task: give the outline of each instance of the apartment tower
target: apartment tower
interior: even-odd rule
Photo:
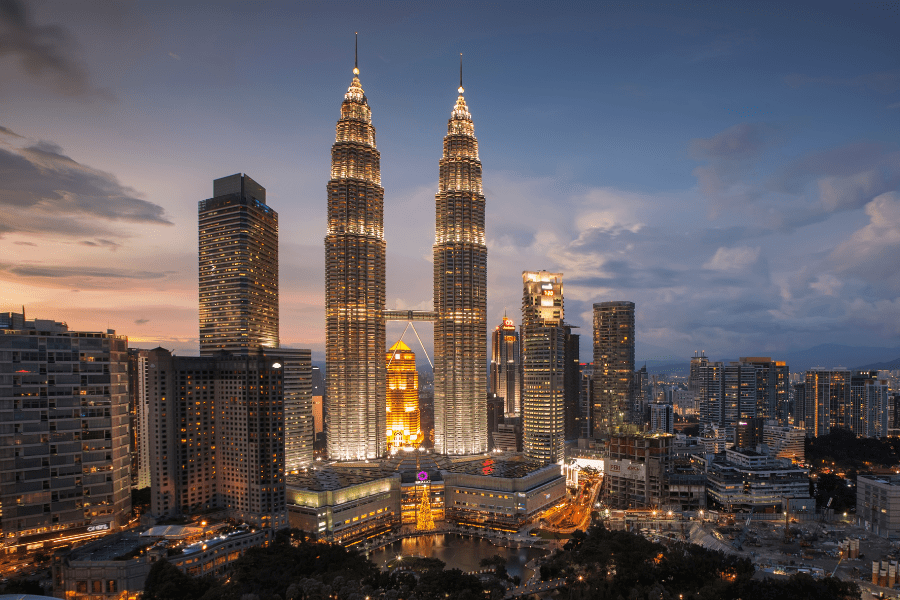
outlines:
[[[435,451],[447,454],[468,454],[488,451],[486,417],[487,367],[487,332],[486,311],[487,289],[487,249],[485,243],[485,199],[482,188],[482,169],[472,120],[463,95],[461,68],[459,94],[449,122],[440,163],[439,190],[436,196],[436,236],[433,248],[433,299],[436,318],[434,325],[434,383]]]
[[[360,85],[358,63],[353,70],[353,79],[342,104],[331,155],[331,178],[327,185],[328,201],[328,223],[325,241],[326,385],[328,454],[332,460],[349,460],[379,458],[386,453],[385,328],[385,261],[386,247],[383,231],[383,190],[380,177],[380,154],[376,148],[375,133],[366,96]]]
[[[593,304],[594,318],[593,328],[594,340],[593,348],[594,352],[594,437],[598,439],[608,439],[611,435],[625,432],[630,417],[629,413],[632,405],[632,381],[635,368],[635,303],[627,301],[612,301]]]

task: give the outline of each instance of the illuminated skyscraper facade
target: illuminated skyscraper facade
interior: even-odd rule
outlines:
[[[504,316],[502,324],[495,328],[492,335],[492,349],[490,371],[490,392],[503,399],[505,416],[519,416],[521,408],[521,356],[519,334],[513,320]]]
[[[464,91],[460,80],[459,95],[451,116],[440,162],[439,190],[436,196],[436,237],[433,249],[435,322],[434,327],[435,380],[434,385],[435,451],[449,455],[487,452],[486,402],[487,329],[486,314],[487,284],[487,252],[484,233],[485,200],[482,189],[482,170],[472,119],[463,96]]]
[[[278,254],[278,214],[266,205],[266,190],[244,173],[213,180],[214,197],[199,202],[199,306],[201,355],[210,355],[223,350],[234,353],[246,353],[261,348],[277,348],[279,337]]]
[[[418,378],[414,352],[403,341],[398,341],[387,351],[387,403],[387,445],[390,452],[405,448],[416,448],[422,439],[418,401]]]
[[[527,457],[545,464],[559,462],[564,458],[565,426],[564,410],[567,330],[563,325],[564,315],[562,273],[534,272],[523,272],[522,338],[523,344],[523,404],[524,452]]]
[[[328,228],[325,240],[326,260],[326,385],[328,450],[330,458],[340,460],[378,458],[386,453],[385,347],[386,340],[384,314],[385,298],[385,259],[386,247],[383,232],[383,191],[380,178],[380,155],[375,144],[375,130],[371,123],[371,112],[358,77],[359,69],[354,67],[354,76],[341,107],[341,115],[336,127],[336,141],[332,148],[331,178],[328,184]]]
[[[593,326],[594,342],[594,437],[606,439],[615,434],[627,433],[631,400],[633,373],[635,369],[635,303],[626,301],[613,301],[593,304],[594,322]]]

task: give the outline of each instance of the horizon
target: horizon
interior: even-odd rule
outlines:
[[[197,304],[197,202],[212,196],[212,180],[241,171],[261,183],[280,221],[281,345],[312,349],[315,362],[324,358],[324,236],[329,154],[341,101],[352,76],[354,31],[360,31],[359,65],[383,160],[388,308],[430,309],[434,203],[442,138],[456,95],[459,52],[464,54],[466,96],[481,149],[487,207],[488,336],[504,313],[519,315],[522,271],[544,269],[564,274],[567,321],[581,327],[581,362],[591,362],[591,303],[626,299],[636,302],[636,361],[678,359],[702,348],[712,358],[786,355],[825,344],[900,349],[900,151],[895,134],[900,107],[900,71],[893,56],[891,19],[880,6],[846,7],[808,3],[678,8],[659,2],[629,8],[612,3],[570,5],[559,10],[524,2],[513,16],[496,4],[449,8],[403,3],[352,10],[326,5],[234,5],[223,11],[204,4],[105,5],[61,2],[13,4],[23,15],[0,14],[0,31],[15,41],[0,64],[6,113],[0,121],[0,201],[8,216],[0,226],[1,309],[69,323],[75,331],[114,329],[138,347],[164,346],[184,355],[199,354]],[[472,16],[464,32],[447,31],[443,25],[463,8]],[[431,354],[431,324],[422,322],[419,333]],[[388,323],[388,346],[398,338],[402,324]]]

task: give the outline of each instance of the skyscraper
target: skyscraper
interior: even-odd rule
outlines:
[[[340,460],[378,458],[386,453],[385,330],[385,261],[386,247],[383,231],[383,190],[380,177],[380,154],[376,148],[374,128],[371,123],[371,112],[359,79],[359,68],[354,66],[352,82],[344,97],[332,152],[331,178],[328,184],[328,228],[325,240],[326,282],[326,399],[328,451],[330,458]]]
[[[213,181],[213,197],[199,202],[199,289],[200,353],[207,356],[222,350],[241,354],[260,348],[273,348],[278,346],[279,333],[278,258],[278,214],[266,205],[266,190],[245,174],[236,174]]]
[[[48,320],[25,320],[24,314],[8,313],[0,316],[0,418],[0,469],[3,479],[0,488],[0,547],[5,555],[26,547],[40,548],[44,542],[76,541],[124,526],[131,515],[131,464],[128,438],[127,339],[111,330],[104,333],[70,331],[65,323]]]
[[[266,190],[244,173],[214,180],[214,198],[199,202],[200,356],[211,356],[223,351],[242,356],[279,347],[278,240],[278,215],[266,202]],[[283,389],[285,438],[287,449],[286,468],[290,471],[306,467],[312,462],[314,439],[310,383],[310,350],[283,349],[281,353],[284,370]]]
[[[564,315],[562,273],[536,272],[523,272],[522,338],[523,344],[523,368],[524,372],[523,399],[524,452],[527,458],[547,464],[561,461],[563,457],[565,437],[564,401],[566,360],[566,330],[563,324]]]
[[[504,414],[511,416],[519,416],[521,408],[521,356],[519,334],[513,321],[505,316],[501,324],[495,328],[492,334],[491,375],[491,392],[504,400]]]
[[[827,369],[823,368],[815,368],[805,372],[805,384],[804,421],[802,425],[805,429],[807,437],[817,437],[829,434],[832,428],[851,428],[851,372],[844,368]]]
[[[403,341],[398,341],[387,351],[387,403],[387,442],[389,451],[412,447],[416,448],[423,441],[418,400],[419,388],[415,354]]]
[[[594,338],[594,437],[607,439],[613,434],[625,432],[625,424],[629,419],[629,411],[632,405],[631,388],[635,363],[635,303],[627,301],[612,301],[593,304],[594,316],[593,330]]]
[[[132,467],[132,487],[136,489],[150,488],[150,459],[149,438],[150,434],[149,409],[147,398],[147,387],[148,351],[129,347],[127,355],[128,365],[130,429],[130,444]]]
[[[573,333],[575,326],[564,324],[563,329],[565,344],[564,365],[564,427],[566,440],[574,440],[581,437],[581,402],[580,334]]]
[[[435,322],[434,327],[435,380],[435,451],[448,454],[480,453],[487,450],[486,404],[487,327],[486,316],[487,282],[487,251],[484,232],[485,199],[482,190],[482,170],[472,119],[463,96],[461,70],[459,95],[449,121],[440,164],[439,190],[436,196],[436,237],[433,249]]]

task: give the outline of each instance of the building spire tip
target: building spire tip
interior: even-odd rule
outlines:
[[[354,75],[359,75],[358,62],[358,32],[355,32],[355,40],[354,63],[354,67],[353,71]]]
[[[465,93],[464,92],[463,81],[462,58],[463,54],[461,52],[460,55],[460,81],[458,91],[461,94]]]

